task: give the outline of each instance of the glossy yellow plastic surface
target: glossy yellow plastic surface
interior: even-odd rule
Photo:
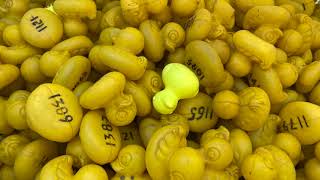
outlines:
[[[212,168],[210,169],[222,170],[229,166],[233,159],[233,150],[231,145],[227,140],[220,138],[214,138],[202,144],[202,149],[199,150],[202,151],[202,152],[205,158],[206,164],[207,162],[207,167]]]
[[[54,78],[52,82],[54,84],[59,84],[72,90],[76,87],[76,85],[84,81],[86,81],[91,71],[91,66],[90,62],[86,57],[80,56],[73,56],[72,58],[68,59],[65,63],[61,65]]]
[[[137,115],[141,117],[143,117],[147,115],[151,112],[152,106],[151,100],[148,95],[146,91],[140,86],[135,83],[136,82],[131,81],[127,81],[124,90],[124,92],[128,94],[132,95],[133,98],[137,107]]]
[[[86,23],[79,18],[65,18],[63,22],[64,32],[67,37],[71,37],[83,35],[87,35],[88,31],[88,27]]]
[[[167,50],[170,52],[174,52],[176,48],[179,48],[183,43],[185,39],[185,33],[184,29],[180,25],[176,23],[171,22],[164,25],[161,30],[162,37],[165,45],[166,50]]]
[[[42,54],[42,50],[29,45],[30,44],[19,44],[21,45],[7,47],[5,46],[0,46],[0,57],[2,62],[15,65],[22,64],[26,58],[31,57],[38,54]]]
[[[6,0],[1,2],[2,12],[3,13],[5,12],[9,14],[7,15],[18,16],[22,16],[28,9],[28,4],[31,2],[28,0]]]
[[[31,93],[27,101],[26,106],[27,121],[29,128],[40,134],[43,138],[44,137],[49,140],[60,142],[68,142],[77,134],[79,130],[82,117],[82,109],[80,105],[76,96],[68,89],[60,85],[47,83],[39,86]],[[48,118],[43,118],[45,116]]]
[[[251,131],[255,130],[262,126],[267,119],[268,115],[270,111],[270,102],[268,96],[265,91],[259,88],[255,87],[250,87],[240,91],[238,95],[240,100],[240,107],[238,115],[234,118],[233,117],[233,122],[239,127],[244,130]]]
[[[54,11],[59,15],[63,17],[82,18],[86,17],[90,19],[94,19],[96,16],[96,5],[94,1],[92,0],[71,0],[67,1],[61,0],[55,0],[53,4]]]
[[[216,51],[207,43],[206,42],[197,40],[190,43],[185,48],[186,52],[184,64],[186,64],[197,76],[200,82],[200,84],[206,87],[214,87],[218,85],[224,81],[226,77],[225,77],[223,64],[222,63]]]
[[[211,40],[218,39],[226,40],[230,46],[231,45],[233,48],[232,41],[232,34],[234,33],[228,33],[226,27],[220,24],[220,23],[216,17],[217,16],[212,15],[212,23],[211,28],[207,37]]]
[[[317,84],[312,90],[309,95],[309,99],[308,97],[309,102],[314,103],[312,104],[320,105],[320,101],[319,97],[320,97],[319,95],[320,91],[320,85],[318,82]]]
[[[39,64],[41,73],[42,73],[46,76],[50,77],[54,77],[59,69],[70,57],[70,53],[66,51],[57,51],[51,50],[46,52],[40,57],[40,61]]]
[[[124,28],[127,26],[128,26],[125,21],[122,14],[122,10],[120,6],[115,6],[109,10],[103,15],[101,20],[100,27],[102,29],[109,27]]]
[[[247,75],[251,72],[252,68],[252,64],[249,58],[241,53],[240,53],[236,51],[234,52],[233,52],[229,60],[226,65],[226,70],[228,70],[233,76],[238,77],[243,77]]]
[[[259,65],[254,65],[252,71],[252,73],[249,77],[248,75],[249,83],[252,86],[259,87],[265,91],[268,94],[271,104],[275,104],[279,103],[283,101],[287,98],[287,94],[283,91],[283,89],[280,78],[275,69],[276,68],[270,68],[265,70],[258,66]]]
[[[144,49],[144,37],[142,33],[138,29],[130,27],[127,27],[123,29],[112,39],[115,46],[128,51],[129,52],[134,54],[137,55]]]
[[[121,175],[130,176],[135,176],[142,175],[146,169],[145,160],[145,149],[142,147],[138,145],[128,145],[121,149],[121,150],[118,155],[117,159],[114,160],[111,164],[111,166],[116,173]]]
[[[108,180],[108,176],[105,170],[100,166],[94,164],[90,164],[85,166],[78,170],[78,171],[74,176],[72,168],[73,161],[71,156],[67,155],[63,155],[50,160],[42,169],[39,178],[41,180],[47,180],[64,179],[85,180],[89,179],[102,180]]]
[[[94,84],[95,83],[93,83],[90,81],[87,81],[80,83],[74,88],[73,92],[78,98],[79,99],[82,94],[90,87]]]
[[[15,24],[16,25],[10,25],[6,26],[6,27],[3,31],[2,37],[4,42],[7,44],[5,45],[12,46],[21,44],[25,44],[26,43],[23,38],[21,34],[19,25]]]
[[[315,3],[314,1],[306,0],[302,1],[298,1],[294,0],[295,1],[287,0],[279,0],[281,1],[276,1],[276,4],[281,6],[286,5],[284,4],[290,5],[294,8],[297,13],[301,13],[303,12],[304,14],[311,15],[312,13],[315,9]]]
[[[235,92],[238,92],[248,87],[248,84],[241,79],[239,78],[234,78],[234,87],[231,89]]]
[[[167,6],[162,10],[162,11],[156,14],[151,14],[151,19],[153,19],[157,21],[158,23],[162,24],[166,24],[170,22],[170,20],[171,22],[173,17],[172,13],[171,8]]]
[[[171,4],[170,5],[171,11],[172,9],[173,14],[182,17],[188,17],[194,14],[195,10],[196,10],[198,5],[198,1],[196,0],[172,0]]]
[[[210,180],[214,179],[225,180],[238,180],[240,177],[240,168],[233,164],[223,170],[218,170],[214,169],[206,168],[203,176],[202,177],[203,180]]]
[[[0,177],[1,179],[12,180],[16,180],[15,175],[13,169],[13,167],[5,165],[2,165],[0,168]]]
[[[118,72],[110,72],[105,75],[96,82],[95,82],[93,86],[89,87],[80,97],[80,102],[81,106],[87,109],[93,110],[97,109],[102,108],[107,104],[112,101],[115,97],[120,95],[120,94],[124,89],[126,81],[124,75]]]
[[[148,144],[150,139],[155,132],[159,129],[164,126],[173,125],[179,125],[183,127],[186,132],[190,131],[189,130],[188,120],[183,116],[182,115],[173,113],[174,114],[166,115],[161,115],[160,120],[155,119],[150,117],[142,119],[139,124],[139,130],[140,136],[146,148]]]
[[[69,52],[71,56],[82,55],[87,55],[90,51],[90,50],[93,46],[93,42],[86,36],[82,36],[75,36],[60,42],[53,47],[52,48],[51,50],[56,51],[67,51]]]
[[[212,14],[224,27],[228,29],[232,29],[234,27],[235,23],[235,10],[231,5],[230,3],[224,0],[217,0],[215,3],[212,13]],[[208,7],[207,8],[210,10]]]
[[[292,64],[288,63],[281,63],[283,64],[278,64],[274,65],[274,68],[277,73],[283,87],[283,88],[287,88],[295,84],[298,79],[299,74],[298,71],[297,67]]]
[[[21,64],[20,69],[21,75],[26,81],[34,83],[41,83],[43,82],[48,78],[41,72],[40,67],[40,55],[36,55],[28,58]]]
[[[246,29],[254,29],[258,27],[263,24],[272,24],[274,27],[285,28],[289,22],[289,21],[291,17],[290,13],[285,8],[277,6],[256,6],[247,11],[244,17],[243,24],[243,28]]]
[[[211,128],[216,124],[218,120],[215,113],[213,112],[212,107],[212,98],[209,96],[201,92],[200,92],[193,98],[180,100],[176,109],[175,112],[182,115],[186,118],[188,119],[188,123],[189,125],[190,131],[194,132],[198,132],[200,133],[205,131]]]
[[[150,176],[146,173],[145,174],[138,176],[126,176],[117,174],[112,177],[111,180],[131,180],[133,178],[136,180],[151,180]]]
[[[84,117],[82,121],[80,130],[79,134],[80,136],[81,144],[85,152],[89,157],[94,162],[101,165],[109,163],[116,159],[121,147],[121,138],[119,130],[116,126],[112,125],[102,111],[89,111]]]
[[[124,147],[128,145],[138,145],[143,146],[143,144],[142,140],[140,136],[138,124],[135,121],[125,126],[120,126],[119,129],[121,136],[121,143],[122,147]]]
[[[281,30],[273,25],[267,24],[266,25],[262,25],[257,28],[254,32],[255,36],[256,35],[267,42],[271,44],[275,44],[282,35],[283,37],[283,34]]]
[[[80,97],[80,102],[81,106],[87,109],[93,110],[101,108],[105,108],[106,115],[112,124],[119,126],[129,125],[134,119],[136,115],[137,111],[137,107],[133,97],[131,94],[124,94],[123,91],[125,87],[126,80],[123,74],[116,72],[111,72],[106,74],[93,85],[86,90]],[[94,99],[91,97],[96,97]]]
[[[311,24],[313,33],[312,33],[313,35],[312,40],[311,49],[315,49],[319,48],[320,44],[320,23],[318,21],[314,20],[312,20]]]
[[[319,80],[320,78],[319,67],[320,69],[320,61],[315,61],[308,65],[303,68],[299,75],[299,77],[297,81],[296,86],[297,91],[303,93],[307,93],[311,91]]]
[[[235,46],[238,51],[244,55],[249,57],[254,62],[259,64],[259,65],[262,69],[266,69],[270,68],[272,64],[276,61],[276,48],[271,44],[263,40],[255,35],[249,31],[245,30],[241,30],[234,33],[233,37],[233,41]]]
[[[183,147],[174,152],[171,157],[169,161],[169,175],[170,179],[178,179],[191,180],[196,179],[203,176],[204,171],[205,167],[205,163],[204,158],[197,150],[189,147]]]
[[[311,47],[312,43],[312,41],[316,41],[318,40],[316,36],[312,35],[317,33],[313,33],[313,31],[317,31],[316,30],[312,28],[312,24],[305,22],[307,23],[302,23],[297,26],[296,30],[302,35],[303,39],[303,43],[301,47],[295,52],[295,55],[301,55]]]
[[[295,52],[301,47],[303,42],[303,38],[301,34],[297,31],[292,29],[288,29],[283,32],[283,36],[279,39],[277,46],[283,50],[289,55],[293,54]]]
[[[281,122],[281,118],[277,115],[273,114],[269,114],[269,115],[266,121],[263,125],[263,126],[258,129],[254,131],[249,132],[248,134],[251,140],[253,148],[254,149],[259,148],[257,147],[268,145],[272,143],[274,138],[277,134],[278,130],[278,126],[279,126]]]
[[[0,64],[0,89],[2,89],[8,85],[13,82],[19,77],[20,73],[19,69],[15,66],[10,64]]]
[[[299,139],[300,143],[303,145],[313,144],[319,141],[320,137],[317,132],[319,128],[318,119],[318,112],[320,112],[320,107],[317,105],[313,104],[309,102],[292,102],[290,103],[289,103],[280,110],[279,117],[280,115],[282,121],[280,127],[282,132],[288,132],[290,133]]]
[[[247,156],[251,154],[252,154],[253,149],[252,144],[250,138],[246,132],[240,129],[233,129],[230,133],[230,143],[232,147],[233,151],[233,162],[239,167],[241,167],[242,163]]]
[[[100,23],[103,16],[103,13],[99,10],[97,10],[96,13],[96,18],[91,20],[89,19],[88,19],[85,21],[88,27],[88,31],[89,35],[91,33],[94,35],[98,35],[98,33],[100,33],[102,29],[101,30]]]
[[[249,180],[253,180],[260,177],[263,177],[267,179],[276,179],[277,177],[277,171],[275,163],[276,163],[271,153],[267,150],[263,148],[259,148],[257,149],[256,149],[254,154],[249,155],[244,161],[241,167],[241,171],[244,177]]]
[[[121,0],[120,3],[120,4],[122,11],[123,17],[128,24],[135,27],[139,26],[143,21],[148,19],[148,14],[147,10],[145,6],[145,1],[141,0]]]
[[[310,49],[305,52],[304,53],[302,56],[303,59],[305,60],[306,64],[310,64],[313,60],[313,55],[311,49]]]
[[[106,65],[102,63],[102,61],[100,59],[96,58],[90,58],[89,56],[89,59],[91,63],[92,68],[97,72],[101,74],[105,74],[111,71],[112,71],[112,69]]]
[[[161,126],[175,125],[179,125],[183,127],[186,132],[189,132],[189,129],[188,120],[183,116],[182,115],[173,113],[174,114],[166,115],[161,115],[160,118],[160,122]]]
[[[269,5],[271,6],[275,4],[274,0],[235,0],[234,2],[236,6],[240,11],[245,12],[247,11],[251,8],[257,6]]]
[[[229,90],[223,90],[225,91],[221,91],[214,96],[212,104],[213,110],[213,112],[219,117],[225,119],[231,119],[235,118],[238,114],[239,113],[240,105],[239,107],[240,101],[238,95],[237,95],[233,92]]]
[[[224,72],[225,76],[225,80],[217,86],[213,87],[205,88],[207,94],[217,93],[224,90],[231,90],[233,88],[234,84],[234,78],[226,69]]]
[[[320,161],[318,160],[319,159],[313,158],[309,160],[305,163],[304,169],[304,173],[307,179],[316,179],[320,178]]]
[[[17,156],[22,150],[30,141],[29,139],[25,137],[20,135],[15,134],[13,135],[8,136],[0,141],[0,161],[6,165],[13,166],[16,158]]]
[[[141,78],[144,73],[146,69],[147,64],[147,60],[146,58],[142,56],[138,57],[131,53],[127,51],[115,46],[97,45],[91,49],[89,56],[89,58],[91,61],[95,60],[100,61],[105,65],[124,74],[125,76],[131,80],[137,80]]]
[[[28,129],[28,126],[26,118],[26,109],[25,111],[26,106],[26,102],[30,94],[30,92],[23,90],[19,90],[14,92],[13,92],[8,99],[7,103],[6,104],[6,108],[5,115],[8,121],[9,125],[15,129],[19,130]]]
[[[39,139],[32,142],[25,146],[22,150],[17,156],[15,160],[14,166],[14,170],[15,174],[17,180],[33,180],[38,172],[40,172],[41,168],[50,160],[57,156],[58,156],[58,147],[56,143],[54,142],[43,139]]]
[[[113,180],[237,180],[241,179],[252,180],[293,180],[320,179],[320,139],[318,121],[320,110],[320,81],[318,62],[320,55],[320,25],[319,4],[313,0],[69,0],[0,0],[0,179],[34,180],[105,180],[109,178]]]
[[[105,106],[105,112],[107,117],[111,123],[117,126],[124,126],[129,124],[135,119],[137,112],[137,108],[136,104],[132,95],[128,94],[122,94],[122,92],[119,96]]]
[[[303,71],[302,70],[306,65],[306,64],[303,58],[299,56],[292,56],[288,58],[288,62],[291,64],[292,64],[297,67],[299,73]]]
[[[108,27],[106,28],[100,32],[99,39],[97,42],[97,44],[110,45],[112,45],[114,40],[115,40],[121,31],[119,28],[112,27]]]
[[[307,101],[305,100],[303,95],[293,90],[287,89],[285,91],[288,95],[288,97],[283,102],[276,104],[272,104],[271,109],[271,113],[273,113],[278,114],[283,107],[287,104],[291,102],[298,101]]]
[[[295,165],[299,162],[301,154],[301,145],[299,141],[296,137],[291,134],[287,133],[278,133],[274,138],[272,144],[276,146],[282,150],[287,153],[287,154]]]
[[[23,130],[19,132],[19,135],[21,135],[31,140],[36,140],[42,137],[37,133],[33,131],[30,129],[25,129],[27,130]]]
[[[158,92],[164,88],[164,86],[160,73],[157,72],[153,70],[146,70],[142,77],[137,81],[136,81],[138,85],[139,85],[144,88],[144,89],[149,97],[151,98]]]
[[[103,2],[99,1],[101,2],[103,6],[102,8],[102,12],[106,12],[116,6],[120,6],[120,1],[109,1]],[[98,9],[101,8],[99,5]],[[96,4],[98,4],[97,1]]]
[[[47,9],[41,8],[36,8],[28,11],[24,14],[21,20],[20,25],[20,30],[23,37],[25,41],[36,47],[43,48],[51,48],[61,40],[63,33],[63,24],[59,17],[54,13]]]
[[[197,40],[201,40],[207,37],[211,29],[212,25],[212,19],[210,11],[204,8],[199,8],[201,9],[197,9],[192,17],[190,17],[186,23],[185,28],[186,26],[186,35],[185,44],[187,44],[192,41]]]
[[[142,141],[145,147],[147,147],[148,144],[150,139],[153,134],[157,130],[161,127],[160,121],[153,118],[145,118],[141,120],[139,124],[139,133]]]
[[[169,157],[176,151],[180,148],[186,147],[186,139],[187,133],[183,127],[179,125],[169,125],[163,127],[154,133],[151,138],[146,149],[146,167],[148,172],[152,179],[157,180],[170,179],[169,169],[168,165],[169,161]]]
[[[14,129],[10,126],[7,118],[5,114],[6,114],[6,104],[7,102],[5,98],[1,97],[0,98],[0,133],[2,134],[6,134],[4,135],[12,133]]]
[[[155,108],[159,113],[164,114],[171,114],[175,110],[179,100],[184,99],[191,98],[196,96],[199,90],[199,83],[198,79],[194,73],[184,65],[176,63],[172,63],[167,65],[166,65],[162,72],[162,77],[165,89],[157,93],[153,98],[153,104]]]
[[[72,156],[73,162],[73,166],[77,168],[80,168],[84,166],[92,163],[92,161],[85,152],[82,146],[79,136],[76,137],[72,139],[72,140],[68,142],[66,149],[66,155],[68,155]]]
[[[4,88],[0,90],[0,95],[2,96],[6,96],[6,97],[10,96],[10,94],[17,90],[22,89],[25,87],[25,82],[24,80],[20,75],[17,79]]]
[[[144,54],[148,60],[152,61],[153,62],[158,62],[163,58],[165,50],[165,47],[164,40],[161,35],[161,31],[156,21],[152,20],[148,20],[144,21],[140,24],[139,29],[142,33],[144,37],[144,43],[145,47],[144,50]]]
[[[228,141],[230,140],[230,134],[229,130],[225,127],[223,126],[219,126],[219,128],[215,129],[210,129],[204,132],[201,136],[200,141],[200,145],[202,146],[206,144],[212,140],[212,139],[216,138],[220,138],[225,140]]]
[[[218,54],[220,58],[222,63],[225,64],[228,62],[231,55],[231,51],[230,46],[226,42],[222,40],[217,39],[215,40],[207,42],[215,49]]]
[[[296,173],[294,165],[291,161],[290,157],[283,151],[275,146],[271,145],[263,147],[264,148],[270,152],[271,152],[272,155],[274,160],[275,160],[275,164],[277,171],[277,179],[282,180],[294,180],[296,177]]]
[[[274,63],[284,63],[288,61],[288,57],[286,53],[286,52],[279,48],[276,48],[276,62]]]

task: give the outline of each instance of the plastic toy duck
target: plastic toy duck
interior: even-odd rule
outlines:
[[[171,114],[176,108],[177,104],[180,99],[184,99],[191,98],[196,96],[199,90],[199,81],[196,75],[189,69],[185,66],[181,64],[177,63],[172,63],[167,65],[166,65],[162,72],[162,77],[164,85],[165,85],[165,89],[157,93],[153,98],[153,104],[155,108],[159,113],[164,114]]]
[[[146,169],[145,160],[145,150],[142,146],[136,145],[129,145],[123,148],[122,148],[116,160],[111,163],[111,166],[116,173],[116,175],[110,180],[118,180],[127,179],[146,180],[150,180],[149,174],[145,173],[144,173]]]
[[[108,180],[108,176],[105,170],[100,166],[94,164],[90,164],[83,167],[78,170],[76,174],[74,174],[72,169],[73,161],[72,156],[67,155],[63,155],[55,158],[49,161],[42,169],[40,173],[40,180],[51,180],[55,179],[68,180],[74,179],[72,180],[82,180],[89,179],[104,180]]]

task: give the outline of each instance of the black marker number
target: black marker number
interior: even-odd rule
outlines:
[[[37,16],[31,16],[30,21],[31,23],[35,28],[38,32],[40,32],[46,29],[47,27],[42,20],[43,19],[41,19]]]
[[[69,110],[68,109],[65,105],[65,102],[61,96],[61,94],[57,93],[59,94],[55,94],[49,97],[48,99],[52,101],[51,105],[54,107],[55,107],[55,111],[57,115],[63,116],[63,118],[59,119],[59,121],[64,122],[70,122],[74,119],[73,118],[69,113],[68,115]]]

